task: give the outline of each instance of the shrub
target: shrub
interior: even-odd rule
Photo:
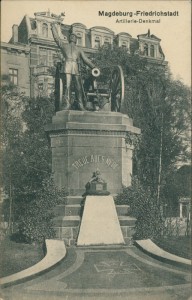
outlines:
[[[23,237],[25,241],[31,243],[35,241],[38,242],[43,242],[47,238],[55,238],[55,232],[53,226],[53,218],[54,216],[53,209],[56,205],[61,203],[66,195],[66,192],[63,190],[59,191],[54,184],[52,179],[43,181],[42,188],[34,193],[34,199],[31,200],[30,203],[25,206],[22,216],[19,217],[18,224],[19,235]]]
[[[161,216],[160,209],[159,205],[157,203],[156,198],[152,195],[150,190],[145,188],[140,184],[139,180],[135,176],[132,179],[132,185],[129,187],[124,187],[121,193],[117,195],[115,200],[116,204],[125,204],[130,205],[130,212],[132,216],[136,217],[135,232],[133,239],[142,239],[153,238],[161,235],[163,228],[163,220]]]

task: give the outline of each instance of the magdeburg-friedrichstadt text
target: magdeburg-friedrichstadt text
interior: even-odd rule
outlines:
[[[160,16],[164,17],[168,17],[179,16],[179,11],[138,11],[140,10],[134,11],[107,11],[101,10],[103,11],[98,11],[98,16],[105,17],[118,17],[130,17],[132,18],[133,16],[144,17],[148,16],[148,17],[152,16],[153,17],[160,17]]]

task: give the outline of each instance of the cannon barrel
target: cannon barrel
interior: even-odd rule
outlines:
[[[92,71],[92,76],[97,77],[101,76],[100,75],[100,70],[97,68],[93,68]]]

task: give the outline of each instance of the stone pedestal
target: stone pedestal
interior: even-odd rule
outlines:
[[[108,190],[112,195],[117,193],[122,189],[122,184],[126,186],[130,185],[131,181],[132,165],[132,147],[125,143],[126,132],[140,133],[139,129],[133,126],[132,120],[125,115],[115,112],[103,112],[61,111],[56,113],[52,120],[52,124],[48,125],[45,130],[48,132],[51,142],[52,154],[52,168],[56,185],[60,188],[66,188],[70,196],[81,196],[85,191],[85,186],[94,170],[99,169],[103,178],[108,183]]]

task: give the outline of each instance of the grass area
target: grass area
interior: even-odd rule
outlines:
[[[0,277],[2,277],[10,275],[30,267],[40,261],[44,256],[42,246],[37,244],[32,244],[18,243],[9,239],[9,237],[4,238],[6,239],[0,241],[0,251],[1,255],[0,260]]]
[[[162,237],[153,241],[164,250],[168,252],[187,259],[192,259],[191,246],[191,241],[190,237],[182,236],[171,236],[167,237]]]

